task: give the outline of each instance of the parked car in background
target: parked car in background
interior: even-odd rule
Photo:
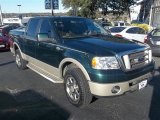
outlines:
[[[1,52],[3,50],[9,50],[10,46],[8,33],[9,29],[8,31],[8,26],[7,25],[4,25],[0,26],[0,48]]]
[[[13,35],[17,35],[15,36],[20,37],[23,35],[24,35],[25,30],[25,26],[22,26],[16,29],[10,30],[9,35],[9,37],[10,49],[12,53],[13,49],[12,50],[13,46],[13,39],[14,39]]]
[[[0,33],[0,51],[3,50],[9,50],[10,46],[9,39],[8,41],[8,36],[5,36],[1,31]]]
[[[118,37],[123,37],[128,39],[132,39],[140,42],[144,42],[144,39],[147,35],[145,30],[139,27],[131,26],[124,26],[122,27],[114,27],[110,28],[111,34]]]
[[[3,25],[1,26],[0,27],[0,50],[9,50],[10,48],[9,34],[9,31],[18,27],[20,26],[14,25]]]
[[[160,28],[155,28],[157,29],[153,29],[146,37],[144,41],[146,44],[147,42],[148,46],[149,44],[152,50],[153,55],[156,56],[160,56]]]
[[[130,24],[126,22],[122,21],[115,21],[114,24],[114,26],[130,26]]]

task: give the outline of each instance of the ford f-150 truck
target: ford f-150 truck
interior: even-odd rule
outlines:
[[[78,107],[83,107],[87,105],[91,102],[93,96],[100,97],[121,95],[127,92],[132,91],[138,90],[142,89],[147,86],[148,81],[151,79],[154,72],[154,61],[152,61],[152,52],[149,46],[140,42],[136,42],[122,38],[112,36],[97,23],[90,19],[78,17],[34,17],[36,18],[31,18],[26,28],[18,33],[12,31],[11,36],[13,40],[13,45],[11,49],[15,56],[17,67],[21,69],[29,68],[41,75],[47,79],[55,83],[64,83],[64,88],[67,97],[70,102],[74,105]]]

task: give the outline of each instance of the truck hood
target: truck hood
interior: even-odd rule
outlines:
[[[64,42],[67,48],[68,47],[82,52],[89,53],[99,56],[112,55],[113,55],[124,52],[129,51],[146,47],[143,43],[138,43],[122,38],[116,37],[109,35],[110,36],[96,37],[90,37],[82,38],[68,39],[64,40]]]

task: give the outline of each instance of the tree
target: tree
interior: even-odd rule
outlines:
[[[125,12],[129,13],[130,12],[129,7],[134,4],[135,4],[134,0],[100,0],[99,2],[101,3],[99,3],[101,10],[102,8],[102,14],[104,14],[104,15],[108,13],[112,13],[117,15],[121,15],[125,13]]]
[[[109,13],[113,13],[115,16],[115,14],[117,15],[121,15],[125,13],[126,12],[130,15],[129,7],[135,3],[134,0],[63,0],[63,5],[67,8],[71,7],[74,8],[79,9],[80,13],[80,15],[87,17],[89,17],[94,18],[95,16],[96,11],[100,9],[102,10],[102,14],[105,15]]]
[[[73,10],[74,15],[73,13],[74,16],[75,14],[75,10],[76,12],[76,16],[78,12],[80,16],[89,17],[93,18],[95,17],[96,7],[97,0],[63,0],[62,2],[65,8],[72,8]]]

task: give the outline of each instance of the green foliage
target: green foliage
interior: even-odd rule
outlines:
[[[125,13],[126,12],[130,13],[129,12],[129,7],[135,3],[134,0],[62,0],[63,5],[67,8],[77,9],[78,10],[80,15],[86,17],[94,18],[96,14],[96,11],[100,9],[102,10],[102,14],[105,15],[109,13],[113,13],[115,15],[120,15]]]
[[[100,0],[99,3],[100,7],[102,10],[104,15],[108,13],[112,13],[118,15],[124,14],[126,12],[130,13],[129,12],[129,7],[135,3],[134,0]]]
[[[62,2],[66,9],[67,8],[72,7],[77,6],[75,7],[80,7],[81,0],[62,0]]]
[[[145,31],[149,32],[151,30],[151,26],[150,26],[147,24],[143,24],[133,23],[135,24],[131,24],[131,26],[137,26],[144,29]]]

